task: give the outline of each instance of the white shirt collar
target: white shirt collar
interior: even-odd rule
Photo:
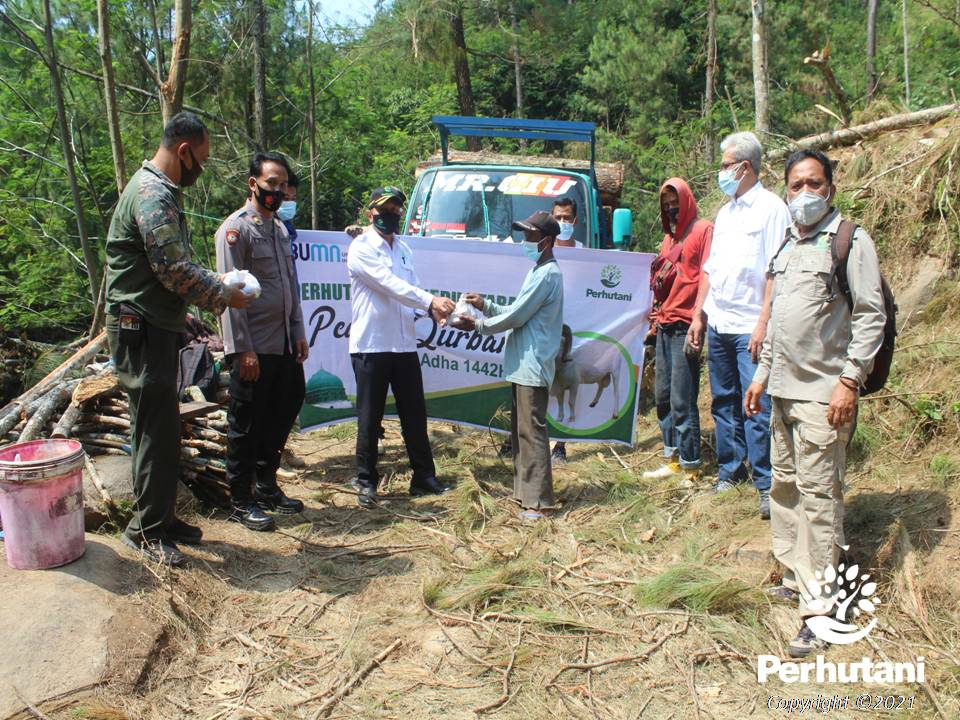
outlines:
[[[762,183],[758,180],[751,189],[742,195],[732,199],[732,203],[736,205],[744,205],[747,207],[752,207],[754,203],[759,196],[762,189]]]

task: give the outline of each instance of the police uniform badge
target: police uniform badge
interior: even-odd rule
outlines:
[[[239,230],[234,229],[226,230],[226,241],[228,245],[232,246],[236,244],[239,239]]]

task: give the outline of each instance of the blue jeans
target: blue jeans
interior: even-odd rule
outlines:
[[[699,414],[697,404],[699,385],[700,359],[698,354],[688,358],[684,352],[684,346],[689,324],[678,322],[657,327],[655,392],[658,418],[664,444],[663,455],[667,459],[679,454],[680,465],[687,470],[699,467],[701,461],[700,448],[701,444]]]
[[[719,480],[738,482],[746,479],[745,461],[749,459],[755,487],[761,491],[769,491],[771,483],[770,435],[771,400],[765,392],[760,399],[761,410],[755,417],[747,418],[743,408],[744,393],[752,380],[757,364],[753,362],[748,347],[750,335],[719,333],[708,325],[708,366],[712,395],[712,414],[715,421]]]

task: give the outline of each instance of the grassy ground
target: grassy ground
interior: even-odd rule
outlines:
[[[119,708],[131,718],[469,718],[488,713],[505,718],[711,718],[780,716],[766,707],[772,697],[834,695],[838,686],[757,684],[757,654],[780,655],[799,625],[792,608],[769,604],[761,591],[776,569],[768,553],[768,526],[756,516],[756,492],[747,486],[717,498],[708,484],[645,483],[639,473],[656,464],[657,433],[652,415],[642,417],[636,451],[570,444],[570,463],[555,474],[563,511],[548,523],[524,525],[510,497],[511,470],[495,455],[499,437],[432,425],[440,474],[459,483],[455,493],[440,499],[408,499],[404,493],[409,477],[396,424],[388,424],[387,501],[381,510],[362,511],[349,488],[353,432],[349,424],[297,438],[292,448],[308,464],[289,488],[308,503],[305,514],[282,521],[277,534],[255,534],[215,517],[200,517],[208,542],[194,552],[192,567],[158,580],[145,573],[143,602],[170,629],[167,645],[134,696],[102,691],[99,705],[76,704],[61,717],[103,717],[103,707]],[[915,698],[913,712],[885,712],[888,717],[960,717],[958,610],[960,543],[960,480],[958,367],[960,290],[950,283],[939,290],[928,313],[904,333],[891,388],[864,403],[848,476],[846,529],[853,554],[880,582],[879,624],[866,644],[828,650],[829,660],[926,658],[926,686],[848,687],[848,693],[889,691]]]
[[[123,718],[471,718],[487,714],[503,718],[741,718],[784,716],[767,708],[771,698],[890,692],[914,698],[912,711],[873,711],[883,717],[960,718],[960,385],[960,288],[944,280],[926,305],[908,313],[889,388],[864,401],[850,454],[845,525],[852,556],[879,581],[879,622],[867,641],[826,652],[828,660],[926,660],[926,684],[900,687],[757,684],[757,655],[785,655],[784,647],[800,626],[794,608],[769,604],[761,590],[778,574],[769,552],[769,526],[757,517],[756,492],[748,486],[714,497],[709,483],[645,482],[640,473],[655,466],[658,435],[652,413],[641,418],[635,450],[569,444],[569,463],[554,476],[563,508],[552,521],[523,525],[510,498],[511,469],[495,455],[501,438],[432,425],[439,474],[459,484],[449,497],[411,500],[404,493],[410,477],[396,424],[388,424],[388,451],[380,466],[387,475],[388,501],[377,511],[360,510],[347,482],[352,472],[353,428],[348,424],[292,440],[292,449],[307,465],[286,488],[308,504],[305,514],[281,521],[278,534],[255,534],[215,517],[197,516],[207,536],[189,568],[158,579],[144,571],[141,596],[145,609],[169,627],[166,644],[134,695],[100,689],[96,703],[74,703],[49,717]],[[840,198],[854,210],[880,208],[866,220],[886,253],[884,266],[899,287],[910,283],[911,257],[930,251],[956,265],[955,164],[960,128],[918,129],[841,155]],[[704,381],[702,417],[709,438],[708,392]],[[850,709],[831,717],[862,717]]]

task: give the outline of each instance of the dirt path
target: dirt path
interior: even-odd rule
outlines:
[[[755,679],[758,653],[780,654],[797,627],[792,610],[770,605],[758,590],[773,567],[766,549],[767,526],[756,516],[756,494],[750,487],[713,497],[708,481],[689,488],[675,482],[652,486],[639,479],[640,471],[654,465],[655,428],[647,417],[635,451],[570,444],[570,463],[557,472],[557,488],[565,504],[557,519],[538,525],[522,525],[509,495],[510,471],[494,452],[500,440],[479,432],[453,432],[448,424],[432,425],[440,475],[458,480],[457,492],[440,499],[409,499],[404,492],[409,478],[397,427],[390,422],[386,457],[388,501],[375,512],[359,509],[349,484],[353,438],[348,425],[294,439],[292,450],[308,464],[286,488],[307,503],[305,514],[281,520],[277,534],[256,534],[216,516],[199,518],[207,537],[188,568],[157,581],[144,572],[143,599],[168,626],[169,643],[136,695],[101,688],[98,704],[74,704],[55,717],[101,717],[102,707],[121,708],[131,718],[472,718],[491,713],[503,718],[720,718],[773,716],[766,706],[772,695],[799,694],[785,685],[760,686]],[[885,497],[864,488],[851,497],[851,521],[882,522],[871,514]],[[877,636],[880,650],[901,659],[924,638],[891,631]],[[955,688],[941,657],[926,650],[934,683]],[[917,688],[889,688],[919,697],[913,717],[936,717],[931,700]],[[937,699],[946,712],[960,712],[960,703],[943,693]],[[836,687],[810,685],[801,695],[834,694]],[[904,510],[937,500],[906,495]],[[830,659],[859,658],[858,652],[835,648]],[[888,616],[896,626],[904,610],[890,607]],[[940,539],[956,553],[956,534]],[[956,640],[940,644],[956,656]]]

